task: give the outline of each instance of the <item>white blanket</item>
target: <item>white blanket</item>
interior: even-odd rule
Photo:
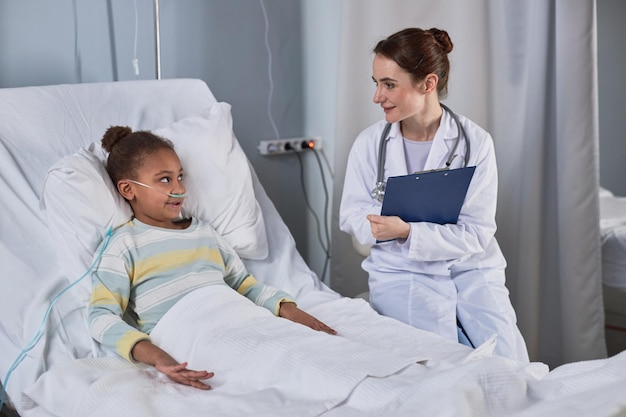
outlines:
[[[181,361],[188,361],[190,368],[212,370],[217,374],[209,381],[214,389],[203,391],[174,383],[150,367],[132,365],[117,357],[92,358],[70,361],[45,373],[24,394],[22,399],[23,417],[120,416],[138,417],[205,416],[241,417],[245,416],[290,417],[322,416],[326,417],[503,416],[566,416],[577,415],[614,416],[626,407],[626,353],[607,360],[575,363],[551,371],[542,363],[523,364],[491,355],[495,339],[474,350],[377,314],[363,300],[343,298],[330,300],[307,310],[338,331],[338,336],[328,335],[274,316],[240,296],[224,285],[214,285],[194,292],[183,299],[162,319],[152,333],[153,340]]]
[[[274,316],[266,310],[253,304],[225,285],[215,285],[195,291],[176,304],[160,321],[151,334],[153,341],[181,361],[188,361],[190,369],[206,369],[216,374],[209,382],[214,388],[210,391],[202,391],[173,383],[150,367],[131,365],[116,357],[81,359],[57,366],[44,374],[35,385],[27,389],[23,401],[24,415],[41,415],[42,409],[53,415],[66,416],[139,416],[204,415],[209,409],[214,416],[314,416],[322,414],[345,401],[359,384],[367,378],[380,379],[397,373],[408,367],[427,368],[421,363],[434,360],[456,363],[490,355],[494,341],[475,351],[376,314],[365,301],[344,298],[328,301],[309,311],[337,330],[340,335],[332,336]]]

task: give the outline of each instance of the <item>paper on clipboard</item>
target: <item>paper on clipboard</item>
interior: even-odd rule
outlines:
[[[384,198],[380,215],[397,216],[407,222],[428,222],[442,224],[456,223],[476,166],[462,168],[437,170],[418,173],[401,176],[389,177],[387,181]]]

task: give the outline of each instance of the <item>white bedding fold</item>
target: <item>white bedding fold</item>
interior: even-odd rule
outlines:
[[[255,305],[225,285],[215,285],[194,291],[174,306],[157,325],[151,334],[153,341],[181,361],[188,361],[190,369],[206,369],[217,374],[210,381],[213,391],[201,391],[173,383],[151,368],[133,366],[117,358],[99,358],[78,360],[46,372],[26,393],[23,409],[34,410],[43,406],[55,415],[70,416],[139,416],[152,417],[178,415],[199,416],[210,410],[213,416],[316,416],[344,401],[359,383],[368,376],[383,377],[395,373],[412,364],[429,359],[429,355],[415,344],[423,333],[407,326],[398,334],[395,321],[376,315],[363,300],[337,299],[319,306],[314,311],[339,332],[338,336],[329,335],[272,315],[269,311]],[[389,334],[368,333],[372,319],[390,323]],[[449,350],[458,350],[457,356],[467,356],[472,351],[454,343],[449,343]],[[73,392],[77,401],[67,401],[67,392]],[[383,329],[379,322],[374,328]]]
[[[190,369],[205,369],[216,373],[210,381],[213,390],[203,391],[174,383],[151,367],[133,365],[118,357],[82,359],[58,366],[43,374],[22,398],[23,417],[62,416],[170,417],[174,415],[240,417],[248,416],[287,417],[327,416],[331,417],[372,417],[438,415],[486,416],[522,410],[529,401],[529,389],[548,372],[544,364],[524,364],[491,355],[495,339],[474,350],[375,313],[367,303],[359,299],[339,298],[319,304],[307,310],[338,331],[338,336],[329,335],[272,315],[269,311],[255,305],[225,285],[218,284],[194,291],[174,306],[157,325],[151,334],[153,341],[181,361],[188,361]],[[547,391],[559,390],[557,386],[546,386]]]
[[[415,351],[402,355],[391,355],[385,351],[357,343],[345,337],[329,335],[272,315],[269,311],[256,306],[225,285],[216,285],[195,291],[171,309],[155,328],[151,335],[155,343],[169,352],[179,361],[188,361],[190,369],[205,369],[217,373],[210,382],[216,392],[234,396],[264,392],[283,410],[290,404],[297,404],[300,409],[290,415],[306,416],[315,415],[343,400],[361,380],[368,376],[384,377],[427,357]],[[276,415],[276,411],[268,408],[268,415]],[[325,310],[333,310],[330,304]]]

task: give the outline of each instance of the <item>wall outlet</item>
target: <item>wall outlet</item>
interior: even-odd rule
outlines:
[[[261,155],[274,155],[305,151],[307,150],[314,149],[318,150],[322,148],[321,138],[317,137],[301,137],[299,138],[264,140],[260,141],[258,148]]]

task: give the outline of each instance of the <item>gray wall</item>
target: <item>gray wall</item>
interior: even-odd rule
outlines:
[[[205,80],[218,99],[232,104],[235,132],[271,198],[294,235],[299,250],[317,273],[321,273],[324,259],[316,234],[316,226],[307,211],[300,183],[300,169],[296,156],[267,158],[258,155],[257,146],[260,140],[274,138],[275,134],[268,115],[270,85],[265,37],[266,26],[262,5],[266,8],[269,26],[268,38],[272,57],[273,97],[270,108],[280,136],[322,135],[332,164],[334,131],[317,131],[335,114],[329,106],[319,110],[315,98],[323,94],[312,79],[328,78],[328,93],[332,94],[336,84],[334,66],[338,63],[335,50],[323,50],[329,43],[325,38],[339,35],[341,1],[333,0],[216,0],[160,0],[162,78],[194,77]],[[97,82],[155,78],[153,0],[0,0],[0,88],[65,83]],[[626,139],[623,126],[626,109],[626,26],[624,22],[626,2],[622,0],[598,0],[598,63],[600,106],[600,184],[620,195],[626,195]],[[305,157],[305,182],[311,186],[312,202],[319,217],[323,217],[322,195],[319,171],[312,154]],[[135,30],[135,3],[138,10],[137,54],[140,70],[138,77],[133,71]]]
[[[597,0],[598,30],[598,65],[599,99],[600,153],[600,182],[602,186],[612,191],[617,195],[626,196],[626,131],[625,127],[626,117],[626,1],[620,0]]]
[[[300,170],[297,158],[292,155],[271,158],[259,156],[257,147],[260,140],[276,138],[268,113],[268,101],[270,92],[269,57],[265,42],[266,24],[263,7],[266,11],[268,25],[268,41],[272,56],[273,98],[271,102],[272,115],[281,138],[304,136],[301,2],[292,0],[185,0],[160,0],[161,66],[163,79],[187,77],[199,78],[206,81],[219,101],[225,101],[232,105],[235,133],[271,198],[295,237],[298,248],[306,259],[308,254],[319,250],[316,237],[308,237],[307,222],[311,222],[300,187]],[[153,9],[153,0],[0,0],[0,87],[11,87],[156,78]],[[135,76],[132,65],[135,41],[135,4],[138,11],[137,46],[140,74]],[[320,265],[313,265],[315,271],[321,273]],[[319,176],[316,170],[311,175]]]

